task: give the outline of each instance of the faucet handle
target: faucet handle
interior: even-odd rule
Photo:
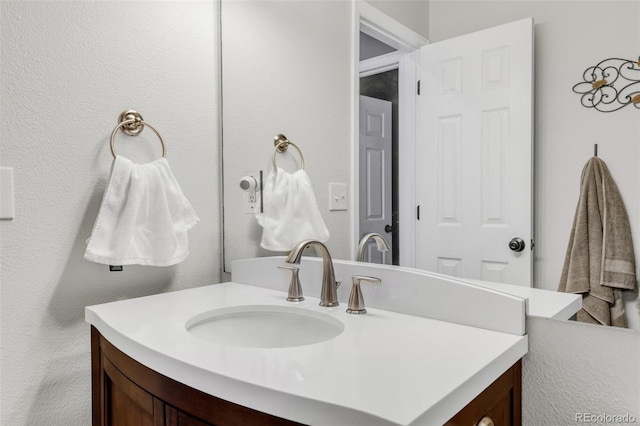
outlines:
[[[351,292],[349,299],[347,313],[352,314],[366,314],[364,299],[361,291],[360,284],[362,281],[367,282],[374,284],[378,284],[382,282],[379,278],[367,276],[354,275],[352,278],[352,284],[353,284]]]
[[[299,278],[299,269],[298,267],[286,265],[287,266],[278,266],[279,269],[286,269],[291,271],[291,278],[289,286],[288,293],[287,301],[296,302],[304,301],[302,289]]]

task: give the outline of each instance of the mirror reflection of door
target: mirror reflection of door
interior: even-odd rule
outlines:
[[[416,267],[454,276],[529,286],[532,282],[532,254],[530,245],[532,240],[532,41],[533,23],[530,18],[424,46],[420,51],[422,93],[419,97],[417,157],[416,196],[422,214],[417,226],[416,245]]]
[[[359,105],[360,117],[359,124],[360,128],[359,137],[359,194],[360,198],[359,227],[361,238],[370,233],[378,233],[384,237],[391,250],[384,252],[378,251],[376,243],[371,239],[365,247],[364,260],[373,263],[392,264],[393,244],[392,239],[384,236],[392,234],[393,229],[392,214],[392,118],[392,102],[361,95]]]

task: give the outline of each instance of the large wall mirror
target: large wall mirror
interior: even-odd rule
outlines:
[[[359,136],[356,101],[360,86],[360,69],[353,53],[360,49],[360,2],[338,1],[225,1],[221,2],[224,194],[224,243],[225,271],[229,272],[232,259],[281,254],[260,248],[261,229],[252,214],[246,212],[246,199],[238,184],[247,173],[271,170],[274,136],[282,133],[299,146],[305,157],[305,168],[311,180],[319,206],[331,236],[327,244],[335,258],[355,259],[360,224],[353,212],[361,203],[354,201],[360,160],[351,143]],[[581,169],[593,152],[593,143],[599,143],[599,156],[607,162],[625,200],[635,241],[640,241],[640,205],[638,160],[640,156],[640,119],[635,109],[606,114],[584,109],[571,89],[587,67],[607,57],[630,57],[637,54],[640,38],[638,2],[508,2],[370,2],[374,10],[381,10],[434,45],[467,34],[531,17],[534,21],[534,143],[527,161],[534,169],[521,172],[532,175],[531,216],[525,226],[535,230],[535,250],[530,253],[530,236],[523,237],[532,267],[532,286],[556,291],[577,201]],[[420,251],[409,243],[419,230],[410,222],[415,216],[415,206],[425,201],[405,196],[406,207],[397,209],[399,220],[387,223],[398,230],[398,238],[389,238],[397,246],[396,263],[420,267]],[[349,210],[329,211],[331,183],[348,184]],[[636,294],[625,295],[629,327],[640,330],[640,319],[634,306]],[[403,173],[408,169],[401,162],[396,169],[397,193],[411,193],[412,188]],[[278,154],[278,165],[292,171],[300,166],[296,152]],[[455,140],[455,127],[445,124],[439,130]],[[412,171],[423,178],[434,170],[432,165]],[[500,130],[500,113],[488,118]],[[402,80],[402,69],[384,78]],[[499,273],[476,277],[498,281]],[[455,258],[440,267],[455,269]],[[505,70],[498,66],[492,72],[495,77]],[[504,247],[519,233],[510,233]],[[406,132],[409,126],[400,122],[399,129]],[[384,41],[396,50],[393,39]],[[493,58],[488,64],[499,64],[501,60]],[[412,52],[404,60],[416,60]],[[412,123],[417,130],[425,123]],[[444,237],[435,236],[432,245]],[[459,13],[461,7],[473,12]],[[482,243],[473,250],[484,249]],[[451,169],[440,169],[446,175]],[[455,77],[448,81],[455,86]]]

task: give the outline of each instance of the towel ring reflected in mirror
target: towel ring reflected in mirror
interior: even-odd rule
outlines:
[[[132,110],[128,110],[121,113],[119,118],[120,122],[112,131],[110,139],[110,151],[114,159],[116,155],[114,147],[115,136],[120,128],[123,132],[131,136],[136,136],[146,127],[150,128],[156,135],[159,139],[162,149],[162,158],[166,158],[166,150],[164,141],[157,130],[151,125],[143,120],[141,115],[137,112]]]
[[[301,151],[298,146],[289,140],[283,134],[278,134],[274,139],[274,145],[275,147],[273,152],[272,161],[274,170],[277,170],[276,157],[277,153],[283,153],[288,150],[289,145],[293,146],[297,151],[300,157],[301,163],[300,170],[304,170],[305,164],[303,155]]]

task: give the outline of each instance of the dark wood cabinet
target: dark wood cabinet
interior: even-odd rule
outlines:
[[[272,426],[290,426],[298,423],[244,407],[204,393],[160,374],[126,355],[110,343],[92,326],[91,330],[92,364],[92,426],[244,426],[249,425]],[[445,426],[475,426],[484,417],[490,418],[495,426],[521,426],[521,361],[518,362],[494,382],[448,422]],[[490,422],[481,426],[491,426]]]
[[[165,416],[165,420],[167,425],[178,426],[207,426],[210,424],[200,420],[192,416],[169,405],[166,405]]]
[[[223,400],[192,388],[156,372],[141,364],[120,351],[103,337],[93,326],[91,330],[92,386],[92,422],[93,426],[237,426],[255,425],[268,426],[291,426],[300,424]]]
[[[105,424],[151,426],[164,425],[162,409],[162,402],[157,399],[123,375],[107,358],[103,358],[102,393],[101,397],[104,402],[104,409],[103,416],[105,420]]]
[[[522,422],[521,405],[521,375],[522,361],[520,360],[497,379],[472,401],[450,420],[444,426],[521,426]]]

